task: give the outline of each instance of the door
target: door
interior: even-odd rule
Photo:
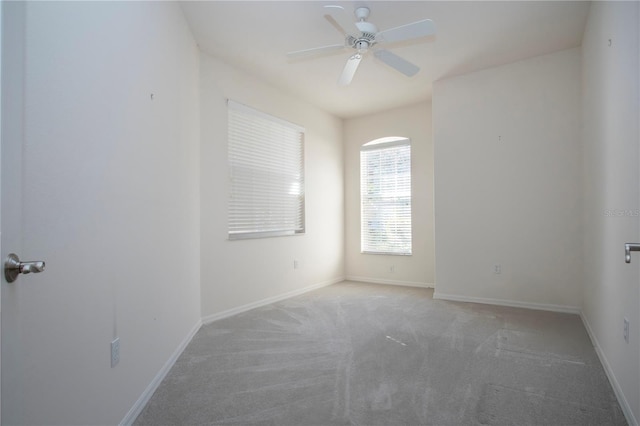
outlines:
[[[24,256],[22,241],[22,163],[23,119],[24,38],[24,6],[19,2],[1,2],[2,14],[2,62],[1,147],[1,190],[1,212],[0,216],[1,228],[1,259],[5,259],[11,251]],[[2,424],[12,423],[19,418],[24,409],[23,391],[21,378],[24,373],[21,338],[23,322],[20,318],[23,303],[39,284],[41,277],[35,279],[25,279],[21,277],[13,283],[8,283],[2,273],[2,282],[0,291],[1,309],[1,356],[1,403]]]

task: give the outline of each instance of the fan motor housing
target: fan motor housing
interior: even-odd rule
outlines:
[[[375,35],[376,34],[363,32],[360,37],[357,38],[351,35],[347,36],[346,43],[349,46],[359,51],[365,51],[369,48],[376,44]]]

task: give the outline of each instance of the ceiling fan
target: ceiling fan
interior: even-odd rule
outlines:
[[[418,66],[385,49],[376,48],[379,44],[403,41],[429,36],[435,34],[435,26],[432,20],[425,19],[382,31],[378,31],[377,27],[372,23],[367,21],[370,11],[368,7],[359,7],[354,10],[357,21],[353,22],[347,15],[343,7],[334,5],[323,6],[327,12],[324,16],[345,38],[344,43],[325,46],[295,51],[287,53],[288,58],[299,58],[349,48],[357,51],[350,56],[338,80],[339,85],[345,86],[350,84],[363,56],[371,49],[375,57],[396,70],[409,77],[415,75],[419,70]],[[353,35],[347,32],[356,30]]]

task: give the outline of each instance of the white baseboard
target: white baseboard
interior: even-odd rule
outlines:
[[[628,423],[631,426],[638,426],[638,422],[635,417],[626,399],[619,383],[617,380],[609,363],[599,344],[597,339],[588,321],[583,312],[579,314],[594,347],[595,351],[598,356],[612,387]]]
[[[483,298],[439,293],[436,289],[432,298],[443,300],[475,303],[513,307],[530,309],[565,313],[580,314],[581,310],[580,307],[575,306],[548,304],[533,303],[501,299]]]
[[[393,285],[413,287],[426,288],[434,288],[434,284],[432,283],[415,282],[409,281],[392,280],[373,278],[369,277],[353,276],[347,276],[345,280],[367,283],[378,284]]]
[[[215,321],[222,319],[244,312],[273,303],[296,296],[327,286],[344,281],[344,277],[339,277],[334,279],[318,283],[302,288],[264,299],[230,309],[214,314],[203,317],[201,322],[204,324],[209,324]]]
[[[202,325],[202,321],[198,321],[188,334],[179,345],[145,390],[120,423],[120,426],[128,426],[133,424],[133,423],[149,401],[152,396],[175,363]]]

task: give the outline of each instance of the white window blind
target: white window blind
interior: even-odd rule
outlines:
[[[386,138],[381,140],[373,141],[363,146],[360,153],[361,167],[361,252],[366,253],[408,255],[412,254],[411,195],[411,150],[410,141],[405,138]]]
[[[304,153],[304,128],[229,100],[228,105],[228,156],[230,179],[228,222],[229,239],[254,238],[297,234],[305,232]]]

